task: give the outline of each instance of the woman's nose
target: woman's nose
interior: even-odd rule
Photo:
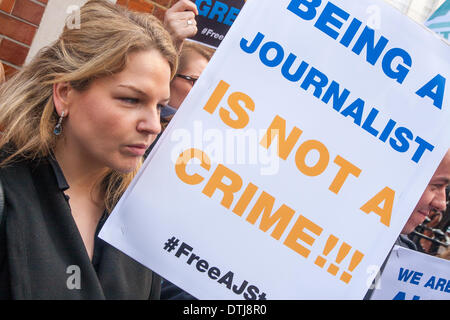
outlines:
[[[156,106],[155,108],[151,108],[151,110],[143,113],[140,117],[140,119],[137,125],[137,129],[139,132],[143,132],[149,134],[159,134],[161,131],[161,126],[159,109]]]

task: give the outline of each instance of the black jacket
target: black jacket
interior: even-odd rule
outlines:
[[[107,217],[106,213],[99,223],[96,233],[93,260],[90,260],[79,232],[71,213],[69,202],[63,192],[65,179],[52,162],[47,158],[34,161],[21,161],[0,169],[0,178],[3,184],[6,202],[5,211],[6,217],[0,225],[0,299],[159,299],[161,280],[159,276],[99,238],[98,233]]]

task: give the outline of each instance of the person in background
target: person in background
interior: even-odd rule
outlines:
[[[450,260],[450,246],[444,247],[446,246],[440,246],[438,249],[436,256],[443,259]],[[444,234],[445,239],[445,243],[450,244],[450,226],[448,226]]]
[[[198,14],[198,9],[194,2],[187,0],[180,0],[165,12],[164,25],[170,34],[179,53],[179,66],[175,77],[171,83],[171,98],[168,105],[163,108],[161,113],[161,117],[163,128],[167,125],[190,91],[213,55],[215,50],[198,43],[189,42],[185,40],[196,35],[197,31],[197,25],[195,18]]]
[[[195,36],[197,32],[197,24],[195,18],[198,14],[198,10],[196,4],[189,0],[179,0],[170,8],[166,11],[163,22],[166,29],[170,34],[177,50],[180,53],[184,42],[187,38]]]
[[[445,155],[435,172],[426,188],[413,211],[402,230],[397,244],[417,250],[415,245],[412,241],[408,239],[408,235],[415,230],[418,226],[424,222],[426,218],[432,215],[434,211],[441,212],[445,212],[447,207],[446,200],[446,189],[450,182],[450,149]]]
[[[198,13],[196,5],[192,2],[188,0],[180,0],[167,10],[164,19],[164,25],[170,34],[179,53],[179,62],[176,74],[172,80],[170,86],[171,94],[169,103],[162,108],[161,113],[161,120],[162,130],[165,129],[184,100],[207,65],[215,51],[215,50],[199,43],[184,41],[189,37],[193,37],[197,32],[195,17]],[[147,151],[145,156],[147,157],[157,142],[161,133]],[[189,24],[188,21],[194,21]]]
[[[160,108],[169,101],[170,82],[176,71],[178,59],[177,53],[169,34],[158,19],[148,14],[130,12],[105,0],[89,0],[80,10],[81,28],[65,28],[57,41],[40,51],[32,61],[0,87],[0,128],[4,129],[0,139],[0,181],[4,189],[5,206],[0,224],[0,299],[159,299],[161,280],[159,276],[99,238],[98,233],[118,200],[140,167],[144,153],[160,131]]]
[[[197,43],[187,42],[183,46],[180,55],[178,68],[174,78],[170,83],[171,94],[169,103],[162,109],[161,116],[163,123],[168,123],[181,105],[188,94],[203,71],[206,67],[211,58],[215,50]]]
[[[444,212],[446,209],[446,189],[450,182],[450,148],[446,153],[425,189],[421,197],[412,212],[402,230],[394,245],[398,245],[413,250],[417,250],[416,244],[408,238],[408,235],[414,231],[417,227],[424,222],[426,218],[436,211]],[[374,283],[367,292],[364,299],[370,299],[373,293]],[[390,252],[380,269],[379,274],[383,272],[385,265],[389,258]],[[376,277],[377,280],[380,277]]]

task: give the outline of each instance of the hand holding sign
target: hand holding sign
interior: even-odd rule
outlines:
[[[199,14],[196,5],[192,1],[186,0],[180,0],[174,5],[166,11],[164,18],[164,25],[171,35],[175,45],[179,52],[181,50],[182,44],[185,38],[192,37],[197,33],[197,31],[195,16]]]
[[[215,48],[219,46],[244,5],[246,0],[190,0],[195,3],[198,9],[198,15],[197,20],[199,33],[189,38],[191,40]]]

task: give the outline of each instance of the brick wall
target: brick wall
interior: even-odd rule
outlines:
[[[151,13],[157,17],[162,21],[165,11],[179,0],[117,0],[117,3],[126,7],[131,10],[143,12],[147,12]]]
[[[0,62],[3,64],[5,71],[7,79],[23,65],[27,56],[32,42],[41,21],[48,0],[0,0]],[[126,7],[131,10],[151,13],[161,20],[163,19],[165,11],[179,0],[117,0],[117,3]]]
[[[7,78],[17,70],[24,63],[34,36],[38,28],[48,0],[0,0],[0,62],[3,64]]]

